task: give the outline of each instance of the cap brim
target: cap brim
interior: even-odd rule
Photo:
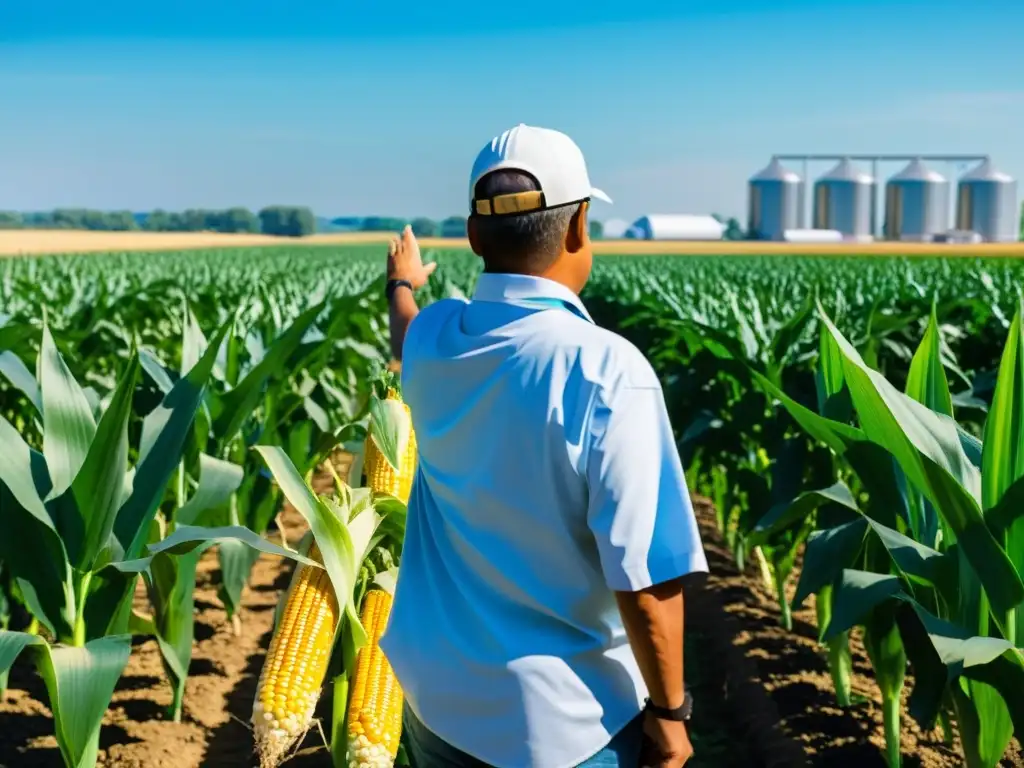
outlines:
[[[591,197],[605,202],[610,204],[614,202],[612,200],[603,190],[596,188],[591,188]]]

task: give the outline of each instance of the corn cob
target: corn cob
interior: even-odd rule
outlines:
[[[351,768],[392,768],[397,755],[402,726],[403,695],[390,664],[378,644],[387,625],[392,603],[392,595],[383,589],[372,589],[366,594],[361,621],[369,637],[369,643],[360,650],[352,686],[348,717],[349,758]]]
[[[404,503],[408,503],[416,468],[417,452],[415,433],[410,428],[410,437],[400,458],[399,467],[397,471],[388,462],[371,437],[367,436],[364,447],[364,469],[368,486],[376,493],[388,494],[396,497]],[[400,400],[396,390],[389,389],[386,397],[390,400]],[[407,416],[411,419],[411,412],[408,405],[402,403]]]
[[[281,762],[288,751],[305,733],[311,725],[331,655],[332,645],[340,614],[338,602],[326,569],[299,564],[289,589],[281,616],[263,667],[253,708],[252,719],[261,768],[272,768]],[[314,542],[307,555],[313,561],[323,563],[319,550]]]

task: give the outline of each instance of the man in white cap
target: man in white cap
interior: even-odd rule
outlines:
[[[471,300],[445,299],[418,310],[414,295],[436,267],[424,262],[409,228],[389,246],[387,271],[393,354],[402,361],[402,383],[419,445],[419,466],[413,487],[400,575],[390,622],[382,644],[406,695],[406,740],[417,768],[559,768],[609,766],[679,768],[693,755],[685,724],[693,705],[683,680],[683,575],[708,570],[660,384],[645,356],[625,339],[595,325],[579,298],[593,265],[587,218],[591,198],[611,201],[591,185],[582,152],[569,137],[556,131],[520,125],[493,139],[478,155],[470,180],[469,241],[485,265]]]

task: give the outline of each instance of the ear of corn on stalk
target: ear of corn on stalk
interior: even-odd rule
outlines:
[[[392,466],[375,441],[372,430],[366,439],[364,449],[364,470],[368,486],[376,493],[389,494],[407,504],[416,468],[417,448],[415,435],[410,425],[408,432],[409,437],[404,446],[398,446],[399,463],[397,467]],[[400,402],[406,418],[411,421],[411,412],[408,406],[402,401],[395,388],[389,388],[386,399]]]
[[[397,755],[402,726],[403,694],[391,666],[379,644],[389,619],[393,598],[389,591],[375,586],[365,595],[361,619],[370,641],[359,653],[350,691],[348,726],[350,768],[392,768]],[[407,445],[399,447],[399,467],[393,467],[377,446],[371,434],[367,436],[365,450],[365,468],[368,485],[374,493],[391,494],[407,504],[416,467],[417,450],[414,432],[410,425]],[[401,402],[396,388],[388,388],[387,399]],[[411,420],[410,408],[402,403],[405,417]]]
[[[367,593],[360,619],[370,638],[370,642],[359,651],[355,675],[352,682],[348,718],[349,756],[351,768],[392,768],[397,755],[402,726],[403,694],[389,662],[378,644],[387,625],[393,598],[389,592],[375,587]]]
[[[285,599],[284,607],[261,674],[252,716],[257,749],[262,767],[267,768],[278,765],[311,725],[329,662],[340,614],[339,604],[326,569],[299,564]],[[313,542],[307,556],[317,562],[322,562],[319,550]]]

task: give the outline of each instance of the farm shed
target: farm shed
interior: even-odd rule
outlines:
[[[664,214],[652,214],[637,219],[625,236],[638,239],[655,240],[722,240],[726,226],[711,215]]]

